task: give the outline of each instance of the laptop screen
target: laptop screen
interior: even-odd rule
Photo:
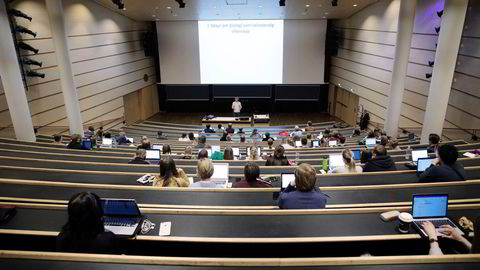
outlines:
[[[234,156],[239,156],[240,155],[240,151],[238,147],[234,148],[232,148]]]
[[[329,155],[329,168],[332,169],[337,167],[342,166],[344,165],[343,160],[343,158],[341,154],[335,154],[333,155]]]
[[[102,144],[105,145],[112,145],[112,138],[103,138],[102,140]]]
[[[296,141],[295,144],[296,147],[301,147],[302,145],[301,141]]]
[[[414,195],[413,198],[412,214],[414,219],[425,218],[441,218],[447,216],[448,202],[448,194],[433,194],[431,195]]]
[[[427,168],[431,166],[432,162],[435,159],[433,158],[419,158],[417,161],[417,172],[424,172]]]
[[[331,140],[333,141],[329,141],[329,146],[336,146],[337,145],[337,141],[335,140]]]
[[[290,183],[295,179],[295,174],[293,173],[283,173],[281,174],[282,188],[286,188],[289,184]]]
[[[160,158],[160,151],[158,150],[146,150],[146,159],[155,160],[159,160]]]
[[[212,153],[219,152],[220,152],[220,145],[212,145],[212,147],[211,145]]]
[[[129,142],[134,143],[134,141],[133,137],[126,137],[128,141],[131,141]]]
[[[312,147],[319,147],[319,141],[317,140],[313,141],[312,142]]]
[[[353,158],[355,160],[360,160],[361,156],[361,151],[359,150],[352,150]]]
[[[367,138],[366,141],[366,146],[369,147],[374,147],[376,144],[376,139],[374,138]]]
[[[157,150],[163,151],[163,145],[159,144],[153,144],[152,147],[152,149]]]
[[[208,154],[208,157],[211,158],[212,154],[212,150],[210,149],[206,149]]]
[[[215,163],[213,164],[214,168],[214,172],[211,178],[212,179],[228,179],[229,177],[229,164],[227,163]]]
[[[135,200],[119,199],[101,199],[102,207],[105,216],[113,216],[117,215],[130,216],[140,216],[141,214],[138,208],[137,204]]]
[[[419,150],[413,150],[412,153],[412,161],[414,162],[418,162],[416,161],[420,158],[427,158],[428,156],[428,154],[427,149],[423,149]]]

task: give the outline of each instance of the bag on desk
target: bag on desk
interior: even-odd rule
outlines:
[[[143,176],[136,180],[140,183],[143,184],[153,183],[153,181],[155,177],[149,174],[147,174]]]
[[[6,205],[8,206],[0,206],[0,225],[6,224],[7,223],[15,216],[17,211],[15,207],[14,206],[10,206]]]

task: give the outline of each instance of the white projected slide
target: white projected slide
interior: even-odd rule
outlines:
[[[200,70],[201,80],[201,84],[240,84],[244,83],[253,84],[282,84],[283,56],[283,35],[284,29],[283,20],[236,20],[234,21],[198,21],[199,41]]]

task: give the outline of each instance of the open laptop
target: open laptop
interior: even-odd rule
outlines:
[[[295,146],[298,147],[302,147],[302,145],[301,141],[295,141]]]
[[[412,150],[411,157],[412,155],[412,160],[415,164],[419,158],[428,158],[428,154],[427,149],[418,149],[416,150]]]
[[[330,140],[329,143],[329,147],[333,147],[337,146],[337,141],[335,140]]]
[[[293,173],[281,173],[281,181],[282,185],[281,186],[281,190],[283,190],[288,187],[288,186],[295,178],[295,174]]]
[[[213,163],[214,168],[214,172],[211,178],[211,180],[215,183],[217,188],[226,188],[228,183],[229,175],[229,163]]]
[[[101,199],[102,206],[104,218],[104,225],[105,229],[110,231],[117,235],[122,236],[127,236],[131,237],[135,235],[138,231],[139,225],[142,220],[142,216],[135,200],[131,199],[111,199]]]
[[[152,149],[157,150],[163,151],[163,145],[161,144],[153,144],[152,147]]]
[[[127,137],[125,138],[133,144],[134,142],[134,141],[133,137]]]
[[[374,148],[376,145],[376,139],[374,138],[367,138],[365,142],[365,144],[367,147],[368,148]]]
[[[212,145],[211,147],[212,153],[218,152],[222,152],[221,151],[220,145]]]
[[[353,159],[356,160],[360,160],[361,156],[361,150],[355,149],[357,150],[351,150],[353,155]]]
[[[435,158],[418,158],[417,161],[417,166],[416,170],[417,174],[421,174],[422,173],[428,168],[431,166],[433,160],[435,160]]]
[[[465,234],[447,217],[448,203],[448,194],[426,194],[424,195],[413,195],[412,209],[413,223],[414,228],[424,237],[429,237],[423,229],[422,223],[428,221],[432,222],[437,229],[438,234],[438,228],[443,225],[449,225],[453,227],[456,231],[462,235]]]
[[[320,143],[320,141],[318,140],[313,140],[312,143],[312,147],[315,148],[319,147]]]
[[[343,159],[342,155],[340,154],[332,154],[330,155],[329,156],[329,170],[332,170],[337,167],[344,166]]]
[[[111,138],[103,138],[102,141],[102,145],[107,146],[112,146],[113,139]]]
[[[232,147],[233,153],[233,155],[237,157],[240,155],[240,149],[238,147],[234,147],[233,149]]]
[[[146,151],[146,158],[144,159],[148,160],[152,160],[156,161],[160,160],[160,150],[154,149],[149,150],[151,149],[147,150]]]
[[[212,154],[212,150],[210,149],[206,149],[208,154],[208,158],[211,158]]]

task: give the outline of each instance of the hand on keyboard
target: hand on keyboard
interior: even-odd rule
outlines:
[[[443,237],[459,241],[462,237],[458,232],[456,229],[449,225],[443,225],[439,227],[438,231],[442,236]]]
[[[428,235],[429,239],[437,239],[437,235],[435,226],[431,222],[427,221],[428,222],[424,222],[420,225],[422,225],[423,229],[427,235]]]

